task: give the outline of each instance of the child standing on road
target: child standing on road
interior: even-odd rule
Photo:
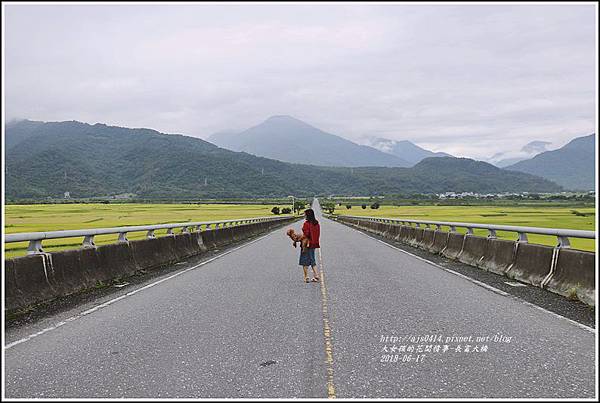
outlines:
[[[312,266],[313,276],[311,281],[315,282],[319,282],[319,273],[317,267],[315,255],[315,249],[320,247],[319,241],[320,235],[320,225],[315,217],[314,210],[308,209],[304,212],[306,220],[302,228],[303,233],[309,240],[308,248],[300,254],[299,265],[303,266],[304,276],[304,280],[307,284],[309,282],[308,275],[308,266]]]

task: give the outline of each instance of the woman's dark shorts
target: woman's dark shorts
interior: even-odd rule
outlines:
[[[299,260],[299,265],[304,266],[316,266],[315,252],[315,248],[307,248],[305,252],[301,252]]]

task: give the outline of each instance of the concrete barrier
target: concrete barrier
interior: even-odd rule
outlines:
[[[141,270],[149,270],[169,265],[193,256],[201,254],[210,249],[217,249],[234,241],[240,241],[282,225],[289,223],[297,218],[292,218],[279,221],[254,223],[237,227],[213,229],[208,231],[176,234],[156,238],[117,243],[88,248],[30,255],[5,260],[5,309],[9,312],[14,312],[32,305],[49,301],[55,298],[67,296],[95,286],[100,282],[106,283],[130,276]]]
[[[23,297],[22,292],[19,288],[17,282],[15,267],[15,263],[14,259],[10,259],[5,261],[5,269],[4,267],[5,278],[4,293],[6,297],[5,302],[7,304],[15,305],[19,306]],[[7,293],[8,290],[15,290],[10,297]]]
[[[57,294],[54,285],[54,272],[49,261],[52,258],[47,254],[40,254],[38,255],[30,255],[7,260],[4,266],[14,273],[14,281],[5,284],[5,310],[11,310],[27,306],[35,303],[41,299],[51,299]],[[9,284],[13,284],[14,288],[7,287]]]
[[[386,237],[387,234],[390,230],[390,224],[388,223],[379,222],[377,226],[379,236]]]
[[[460,262],[474,266],[476,266],[485,255],[487,250],[488,243],[488,239],[483,237],[479,237],[471,235],[467,235],[465,238],[463,248],[461,253],[456,257]]]
[[[408,232],[408,227],[404,225],[400,225],[396,232],[395,236],[394,237],[394,241],[399,242],[403,242],[403,240],[406,236],[407,230]]]
[[[134,258],[130,244],[126,242],[114,244],[102,245],[96,248],[97,263],[100,268],[94,268],[95,270],[99,270],[104,274],[106,274],[106,278],[120,278],[136,271],[140,269]],[[60,254],[60,252],[51,253],[54,261],[54,255]]]
[[[253,225],[253,229],[255,232],[255,234],[259,234],[264,232],[268,230],[268,224],[264,222],[260,222],[260,223],[251,224]]]
[[[399,239],[400,234],[402,230],[403,226],[402,226],[398,224],[394,224],[392,227],[392,230],[390,231],[389,238],[394,241],[398,241]]]
[[[208,229],[201,232],[204,245],[210,250],[210,249],[214,249],[218,247],[216,240],[215,234],[216,230],[212,229]]]
[[[234,242],[233,231],[229,226],[224,228],[220,228],[217,230],[213,230],[215,235],[215,241],[217,244],[217,246],[224,246]],[[265,225],[265,231],[271,228],[267,225]]]
[[[48,254],[52,261],[52,275],[51,282],[53,286],[54,295],[69,295],[81,289],[86,289],[92,287],[99,282],[103,282],[111,279],[111,267],[103,267],[100,263],[98,255],[94,249],[71,250],[62,253]],[[44,287],[43,283],[37,286]]]
[[[378,234],[379,232],[380,227],[380,223],[378,222],[370,222],[369,227],[371,231],[372,232]]]
[[[506,240],[494,239],[489,239],[484,258],[477,263],[477,267],[478,267],[491,272],[504,275],[514,261],[515,242]]]
[[[540,287],[545,278],[550,274],[553,261],[554,248],[546,246],[524,243],[518,243],[516,250],[514,262],[506,272],[507,276],[532,285]]]
[[[461,252],[463,246],[465,235],[455,232],[451,232],[448,236],[446,247],[440,252],[440,254],[450,259],[456,259]]]
[[[397,225],[396,225],[392,223],[388,223],[386,224],[385,225],[385,229],[383,235],[384,237],[389,239],[393,239],[395,234]]]
[[[411,238],[408,242],[408,244],[414,247],[418,247],[421,243],[423,238],[424,230],[423,228],[414,228],[414,233],[413,231],[414,238]]]
[[[139,267],[150,269],[167,264],[176,262],[179,254],[176,251],[176,239],[179,235],[174,236],[167,236],[144,240],[130,241],[130,245],[133,256]]]
[[[385,223],[379,222],[377,224],[377,234],[378,234],[385,237],[386,232],[389,230],[389,225]]]
[[[262,230],[261,229],[258,224],[251,224],[247,225],[248,229],[247,228],[247,232],[253,236],[256,235],[260,234]]]
[[[252,236],[259,235],[262,231],[259,227],[258,225],[249,224],[247,225],[242,225],[243,229],[241,229],[243,232],[249,236]]]
[[[219,248],[228,244],[234,242],[233,233],[232,228],[220,228],[216,229],[212,228],[202,232],[202,236],[206,245],[207,245],[211,248]],[[263,223],[258,223],[254,225],[258,225],[261,231],[266,231],[267,229],[265,225],[260,225]]]
[[[238,225],[231,227],[231,231],[233,240],[235,241],[239,241],[245,239],[250,233],[250,228],[246,225]]]
[[[544,286],[546,289],[570,298],[576,298],[590,305],[595,305],[595,254],[593,253],[563,248],[559,250],[552,276]]]
[[[416,231],[415,227],[406,226],[406,227],[405,231],[401,234],[401,240],[403,243],[410,244],[415,238],[415,233]]]
[[[368,222],[364,224],[365,228],[369,230],[371,232],[376,233],[377,227],[377,222],[371,221]]]
[[[414,242],[416,238],[416,228],[411,226],[407,226],[407,229],[403,235],[402,242],[408,245],[412,245]]]
[[[431,252],[436,253],[440,253],[446,246],[448,239],[449,233],[444,231],[438,230],[436,230],[434,236],[434,240],[432,245],[429,250]]]
[[[425,229],[423,235],[421,243],[417,246],[419,247],[426,250],[430,250],[433,244],[435,231],[431,229]]]
[[[201,232],[197,231],[197,232],[192,233],[192,239],[193,243],[197,245],[197,247],[202,253],[207,251],[209,249],[208,248],[204,243],[203,237]],[[248,234],[248,236],[252,236],[254,234]]]
[[[200,246],[201,241],[201,234],[195,233],[182,233],[174,236],[175,240],[175,250],[176,260],[180,261],[192,256],[202,253],[203,251]],[[198,241],[200,238],[200,242]]]

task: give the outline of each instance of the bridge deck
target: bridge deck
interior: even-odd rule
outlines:
[[[501,397],[594,397],[595,334],[566,320],[480,286],[385,245],[349,227],[322,219],[322,260],[326,289],[317,283],[303,284],[296,251],[281,229],[203,265],[171,278],[127,296],[125,289],[120,299],[69,321],[57,317],[7,333],[6,364],[6,397],[328,397]],[[381,336],[442,335],[442,341],[412,342],[405,340],[381,342]],[[393,345],[414,346],[415,352],[389,352],[392,357],[399,353],[399,362],[379,362]],[[454,336],[491,337],[487,342],[451,342],[445,338]],[[455,352],[456,345],[485,346],[488,352]],[[48,331],[17,344],[11,344],[53,323]],[[509,336],[511,343],[493,342],[495,335]],[[334,362],[327,361],[326,340],[330,342]],[[432,352],[436,345],[450,347],[447,352]],[[401,362],[404,354],[412,354],[413,362]],[[414,356],[425,354],[421,362],[414,362]]]

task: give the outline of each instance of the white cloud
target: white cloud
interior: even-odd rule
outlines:
[[[5,5],[5,101],[7,116],[45,120],[78,120],[141,127],[205,137],[220,129],[244,129],[276,114],[290,114],[330,132],[357,140],[365,135],[412,140],[432,150],[479,158],[521,147],[532,140],[545,140],[562,145],[573,137],[594,132],[596,115],[596,6],[559,4],[531,5],[488,4],[482,5],[331,4],[177,5]]]

